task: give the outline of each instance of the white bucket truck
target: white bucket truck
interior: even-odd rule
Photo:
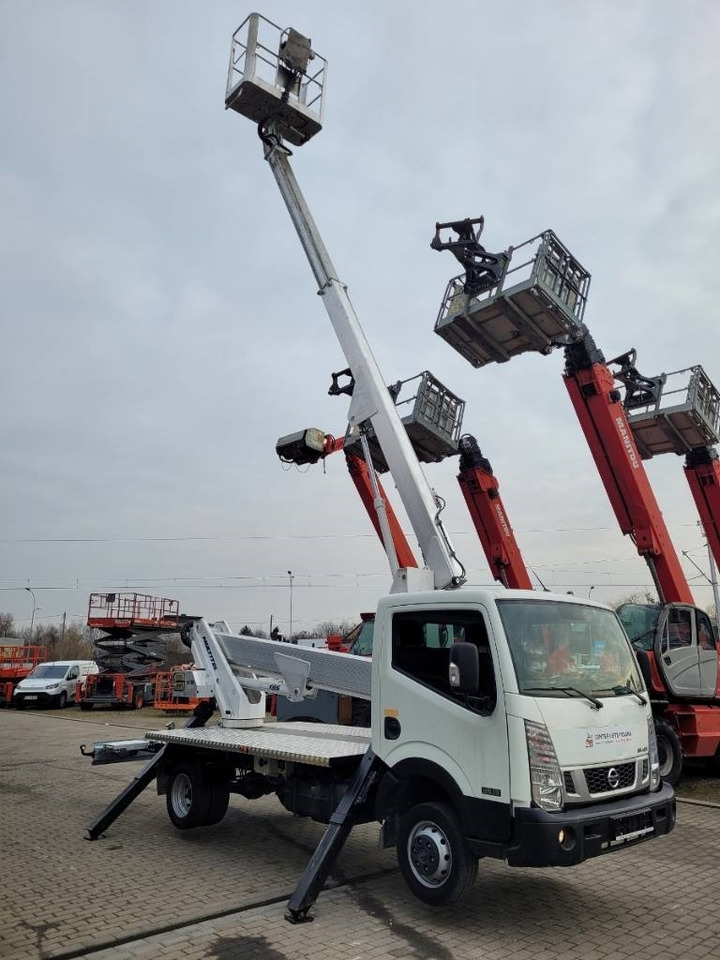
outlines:
[[[299,146],[320,130],[326,65],[303,36],[252,14],[233,36],[226,106],[256,120],[265,152],[313,270],[324,303],[347,360],[352,381],[349,428],[359,434],[373,478],[365,431],[370,426],[379,442],[422,551],[425,568],[399,568],[379,491],[375,502],[393,577],[392,592],[377,605],[372,660],[324,650],[302,649],[232,633],[225,623],[192,622],[185,632],[201,681],[220,713],[218,725],[206,725],[212,711],[201,709],[187,728],[150,733],[127,748],[129,753],[159,751],[133,782],[88,830],[95,840],[154,778],[166,800],[169,817],[178,829],[212,825],[223,819],[231,792],[250,799],[274,793],[286,809],[329,825],[289,903],[288,920],[304,921],[354,823],[379,821],[384,845],[395,845],[402,874],[413,893],[428,904],[447,904],[470,889],[481,856],[526,866],[569,865],[668,833],[676,821],[673,789],[660,781],[651,710],[631,647],[614,611],[588,600],[529,591],[470,588],[440,519],[441,502],[427,482],[361,328],[292,173],[283,139]],[[322,689],[368,699],[372,708],[371,729],[300,723],[265,723],[267,693],[297,701]],[[97,762],[122,754],[121,745],[95,745]]]

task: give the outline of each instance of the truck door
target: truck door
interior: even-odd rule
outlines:
[[[480,611],[451,607],[429,609],[407,606],[394,613],[390,627],[389,643],[383,643],[383,658],[387,668],[382,673],[380,699],[381,726],[378,747],[381,757],[392,767],[405,763],[421,774],[425,764],[429,770],[440,768],[453,779],[464,796],[488,803],[488,823],[496,833],[504,827],[506,810],[509,830],[509,771],[508,738],[501,682],[490,640],[488,619]],[[460,640],[474,643],[479,650],[481,681],[477,695],[465,697],[453,691],[449,682],[450,647]]]
[[[660,620],[658,634],[656,638],[656,656],[662,674],[669,691],[675,696],[684,697],[696,697],[700,695],[701,685],[697,645],[694,636],[693,610],[691,607],[669,606]]]
[[[718,654],[711,622],[707,614],[700,610],[695,610],[697,648],[699,665],[700,687],[700,696],[704,698],[712,698],[716,695],[718,675]]]

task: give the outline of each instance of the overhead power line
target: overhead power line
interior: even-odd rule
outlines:
[[[15,544],[86,543],[91,544],[165,542],[209,542],[232,541],[283,541],[375,539],[376,535],[372,533],[338,534],[324,533],[326,534],[258,535],[219,535],[183,536],[93,537],[46,537],[0,538],[0,543]],[[516,532],[522,535],[531,534],[562,533],[581,533],[611,531],[617,530],[612,526],[592,526],[584,527],[518,528]],[[465,529],[449,532],[452,537],[468,536],[477,537],[474,531]],[[679,523],[670,525],[676,528],[695,527],[696,523]]]

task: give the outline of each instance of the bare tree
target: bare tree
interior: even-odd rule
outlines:
[[[616,600],[611,601],[610,605],[617,610],[621,605],[630,603],[641,604],[653,604],[658,602],[657,598],[648,591],[637,591],[623,596]]]
[[[14,618],[12,614],[8,613],[0,613],[0,637],[6,637],[17,638],[17,632],[14,623]]]
[[[329,620],[318,623],[313,630],[313,635],[326,637],[332,635],[339,635],[344,637],[347,633],[357,625],[358,620],[345,619],[336,621]]]

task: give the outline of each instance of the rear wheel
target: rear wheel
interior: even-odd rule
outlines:
[[[659,760],[659,770],[662,780],[673,786],[679,781],[682,770],[683,761],[682,750],[679,737],[675,729],[669,721],[660,717],[654,720],[655,731],[657,740]]]
[[[81,711],[88,711],[92,709],[93,709],[94,704],[91,702],[87,702],[81,701],[80,703],[80,707]]]
[[[211,788],[212,794],[208,814],[205,823],[209,826],[219,823],[224,817],[228,809],[230,792],[227,782],[223,781],[217,781],[212,783]]]
[[[207,824],[211,809],[214,794],[213,785],[207,778],[199,765],[188,763],[180,763],[171,771],[168,781],[166,793],[166,804],[169,817],[175,827],[181,830],[191,829]]]
[[[143,691],[136,691],[133,701],[134,708],[140,710],[144,705],[144,695]]]
[[[453,810],[449,805],[439,802],[417,804],[400,818],[397,841],[397,852],[400,869],[411,892],[420,900],[431,905],[443,905],[459,899],[467,893],[475,881],[478,861],[467,846]]]

